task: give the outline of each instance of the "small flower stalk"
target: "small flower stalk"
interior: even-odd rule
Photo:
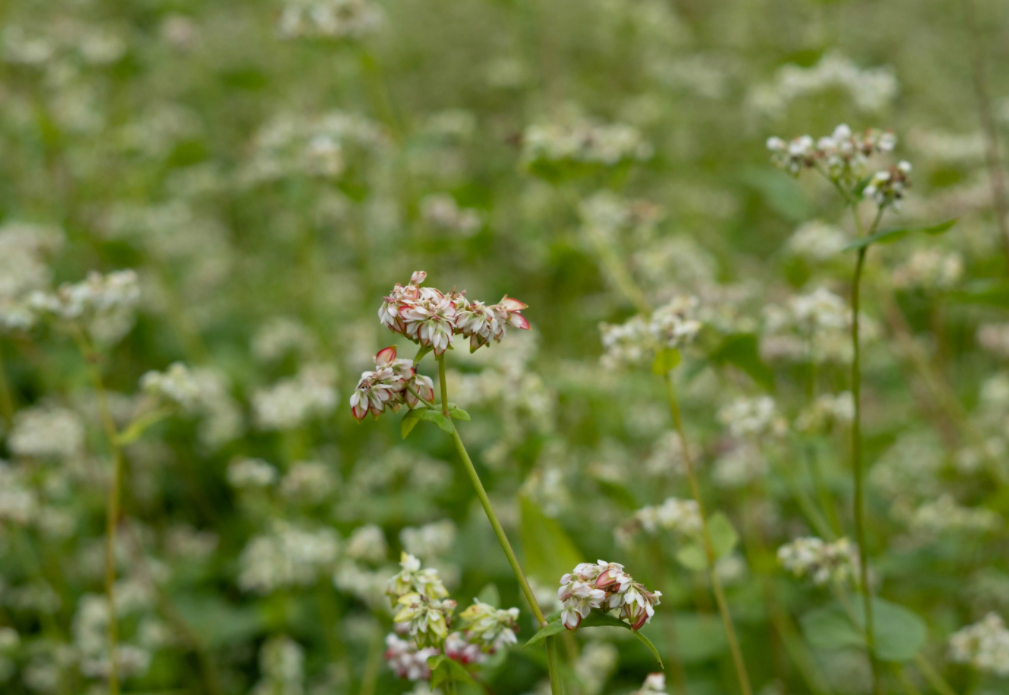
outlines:
[[[581,623],[594,610],[616,615],[636,631],[649,622],[654,613],[654,607],[660,604],[661,591],[650,591],[624,571],[623,565],[600,560],[595,563],[579,563],[573,571],[562,576],[557,595],[563,606],[561,616],[564,626],[571,631],[577,630]]]

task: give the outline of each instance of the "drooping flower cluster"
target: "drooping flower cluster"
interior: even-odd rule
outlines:
[[[983,620],[964,628],[949,637],[949,657],[953,662],[969,664],[980,671],[992,673],[1004,677],[1009,676],[1009,631],[1000,615],[990,612]]]
[[[383,15],[380,9],[369,0],[288,0],[279,21],[279,29],[284,38],[318,38],[334,40],[356,40],[374,32],[382,25]]]
[[[619,617],[630,625],[636,631],[649,621],[654,614],[654,607],[660,603],[661,592],[651,592],[624,571],[623,565],[600,560],[595,563],[579,563],[573,571],[562,576],[557,597],[563,604],[561,619],[568,630],[576,630],[593,609],[608,612],[619,611]]]
[[[656,310],[648,317],[637,315],[622,324],[616,325],[604,323],[600,324],[601,339],[605,351],[601,361],[609,368],[638,366],[650,362],[658,351],[664,348],[679,349],[693,342],[703,325],[697,318],[699,300],[692,295],[678,295],[669,302]]]
[[[851,184],[863,176],[868,159],[873,153],[887,153],[892,151],[897,143],[893,132],[868,129],[856,136],[846,124],[841,124],[829,135],[815,140],[809,135],[804,135],[787,142],[778,137],[770,137],[767,142],[767,147],[772,153],[772,163],[796,177],[805,169],[819,169],[833,180]]]
[[[876,173],[862,192],[863,197],[870,198],[881,208],[890,207],[897,210],[906,191],[910,184],[908,178],[912,168],[911,164],[902,160],[898,164]]]
[[[426,278],[425,271],[416,271],[406,287],[396,284],[389,296],[385,297],[379,312],[380,321],[390,329],[431,350],[439,357],[453,345],[454,335],[469,337],[471,352],[493,341],[500,342],[509,326],[525,330],[530,329],[530,324],[520,312],[528,306],[518,300],[505,296],[499,303],[492,305],[466,299],[465,292],[452,291],[448,295],[435,288],[420,286]]]
[[[808,578],[818,586],[833,582],[843,582],[855,576],[855,570],[858,562],[855,548],[847,538],[828,543],[817,537],[806,537],[797,539],[779,548],[777,552],[778,560],[785,569],[791,572],[798,578]]]
[[[430,378],[419,374],[411,360],[397,358],[397,350],[394,345],[379,351],[375,357],[376,370],[364,372],[350,400],[352,413],[357,420],[363,420],[370,412],[376,419],[387,407],[395,412],[404,403],[413,409],[422,399],[429,402],[434,398],[433,382]]]
[[[425,680],[431,678],[427,658],[442,654],[462,664],[477,664],[483,662],[487,655],[516,642],[517,621],[519,614],[518,608],[499,609],[478,600],[460,614],[462,630],[449,632],[457,603],[450,598],[436,569],[423,568],[417,558],[404,552],[401,557],[401,571],[389,580],[386,592],[396,611],[394,618],[396,634],[388,635],[385,657],[398,676],[412,680]],[[409,634],[410,642],[400,638]]]

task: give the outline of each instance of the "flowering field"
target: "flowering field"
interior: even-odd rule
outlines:
[[[0,691],[5,695],[997,695],[1009,692],[1009,178],[1001,145],[1009,136],[1009,14],[999,0],[773,0],[133,0],[11,0],[0,5]]]

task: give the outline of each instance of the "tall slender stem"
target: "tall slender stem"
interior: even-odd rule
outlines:
[[[745,695],[751,695],[752,691],[748,675],[722,585],[716,570],[716,558],[709,530],[700,488],[686,438],[679,405],[671,372],[666,372],[665,377],[668,399],[674,426],[680,438],[685,466],[693,498],[697,503],[701,521],[701,535],[711,585],[722,620],[741,691]]]
[[[965,22],[973,52],[971,69],[980,119],[986,142],[985,152],[990,182],[993,206],[1006,257],[1007,269],[1009,269],[1009,198],[1003,166],[1001,161],[997,128],[993,114],[988,88],[987,65],[983,43],[981,39],[976,19],[972,0],[961,0]]]
[[[2,352],[2,345],[0,345],[0,416],[2,416],[8,426],[11,424],[15,410],[14,402],[11,390],[7,380],[4,362]]]
[[[854,518],[856,542],[858,546],[860,570],[860,590],[863,600],[866,643],[872,671],[874,692],[878,695],[882,692],[879,677],[879,666],[875,651],[875,636],[873,619],[872,594],[868,579],[868,553],[866,545],[865,520],[863,454],[861,427],[861,366],[860,343],[860,288],[868,246],[863,246],[858,252],[851,292],[851,335],[853,351],[851,374],[851,389],[854,406],[854,415],[852,425],[852,461],[854,481]],[[856,206],[852,205],[853,215],[861,237],[861,223]],[[878,224],[883,208],[878,210],[870,235]]]
[[[123,474],[123,461],[119,435],[109,407],[101,373],[97,363],[98,357],[81,328],[77,327],[73,330],[75,339],[88,367],[96,393],[101,421],[112,452],[113,469],[107,497],[105,564],[105,585],[108,607],[109,677],[109,695],[119,695],[119,682],[117,656],[118,633],[117,616],[115,602],[115,583],[116,579],[115,550]]]
[[[547,621],[538,604],[506,534],[493,508],[477,471],[451,418],[452,427],[451,436],[479,500],[503,550],[524,595],[540,627],[546,626]],[[546,650],[552,691],[553,695],[563,695],[563,688],[560,681],[554,637],[548,637],[546,641]],[[444,354],[437,358],[438,363],[442,414],[449,416],[447,381]]]

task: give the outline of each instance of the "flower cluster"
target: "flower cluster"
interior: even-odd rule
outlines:
[[[649,159],[653,153],[653,148],[635,127],[624,124],[604,125],[585,120],[569,125],[545,124],[528,126],[523,135],[522,162],[532,170],[544,165],[548,166],[611,166]]]
[[[382,25],[383,15],[379,8],[368,0],[288,0],[279,21],[279,29],[284,38],[318,38],[336,40],[356,40],[374,32]]]
[[[636,631],[649,621],[654,614],[654,606],[659,605],[660,592],[651,592],[624,571],[623,565],[600,560],[595,563],[579,563],[573,571],[562,576],[557,596],[563,605],[561,619],[568,630],[576,630],[593,609],[609,612],[619,610],[619,617],[629,624]]]
[[[390,346],[379,351],[374,358],[376,370],[364,372],[350,400],[351,412],[358,421],[363,420],[370,412],[375,419],[388,407],[395,412],[404,403],[413,408],[422,400],[430,402],[434,397],[433,383],[430,378],[419,374],[411,360],[397,358],[397,350],[395,346]]]
[[[915,250],[908,259],[894,270],[892,279],[894,287],[902,289],[941,290],[948,289],[956,285],[963,273],[964,263],[962,255],[957,252],[944,252],[939,249],[930,248]]]
[[[720,408],[717,414],[718,421],[727,427],[733,437],[740,437],[751,436],[759,438],[767,436],[772,437],[781,437],[787,432],[787,422],[779,413],[774,399],[769,396],[760,396],[755,398],[740,398]]]
[[[798,578],[809,578],[818,586],[831,582],[844,582],[850,577],[854,577],[858,561],[854,547],[846,537],[828,544],[818,537],[806,537],[797,539],[779,548],[777,552],[778,560],[785,569],[791,572]]]
[[[824,394],[818,397],[810,404],[800,412],[794,423],[795,429],[800,432],[810,434],[820,433],[828,430],[833,424],[846,424],[851,422],[854,416],[854,401],[851,393],[846,391],[836,395]]]
[[[457,603],[450,598],[437,571],[429,568],[422,569],[420,561],[415,557],[404,552],[401,557],[401,571],[389,580],[386,592],[397,612],[394,617],[395,630],[400,636],[409,635],[410,641],[403,640],[395,634],[387,636],[385,657],[398,676],[412,680],[425,680],[431,678],[426,659],[443,653],[450,658],[462,664],[475,664],[483,662],[487,656],[506,646],[517,643],[515,635],[519,613],[517,608],[499,609],[478,600],[460,614],[462,630],[449,632]]]
[[[244,180],[251,184],[277,180],[292,175],[305,175],[338,181],[365,154],[379,149],[386,141],[381,127],[362,117],[333,110],[324,114],[311,116],[283,114],[263,126],[255,136],[252,158],[243,175]]]
[[[861,68],[848,57],[835,51],[828,52],[814,65],[807,67],[794,64],[787,64],[778,69],[772,82],[754,87],[748,96],[748,102],[758,111],[771,116],[781,116],[791,102],[803,96],[816,94],[829,90],[842,90],[848,94],[860,111],[867,112],[879,111],[896,97],[899,87],[895,71],[891,66]]]
[[[964,628],[949,637],[949,657],[953,662],[969,664],[980,671],[992,673],[1004,677],[1009,676],[1009,632],[1002,618],[997,613],[989,613],[983,620]]]
[[[431,647],[420,649],[412,642],[399,638],[394,632],[386,636],[386,649],[384,656],[390,667],[398,678],[414,681],[430,679],[430,671],[427,663],[428,659],[440,653],[438,649]]]
[[[473,236],[480,228],[482,223],[480,213],[473,209],[460,207],[452,196],[447,194],[433,194],[425,197],[421,202],[421,215],[427,224],[434,228],[455,233],[465,237]]]
[[[203,389],[200,381],[184,363],[175,362],[164,372],[150,371],[141,376],[140,385],[143,390],[187,411],[197,408],[203,400]]]
[[[897,210],[906,191],[910,184],[908,178],[912,168],[910,163],[902,160],[897,164],[875,174],[862,192],[863,197],[870,198],[881,208],[890,207]]]
[[[492,653],[506,646],[516,643],[517,620],[519,615],[519,608],[498,609],[488,604],[475,599],[473,604],[460,614],[465,635],[470,644],[478,645],[483,652]]]
[[[703,325],[697,317],[699,299],[690,295],[678,295],[669,302],[656,310],[648,317],[637,315],[622,324],[616,325],[604,323],[600,324],[601,339],[605,351],[601,361],[609,368],[637,366],[648,363],[662,348],[679,349],[693,342]]]
[[[637,691],[631,695],[666,695],[666,682],[664,673],[651,673],[646,678],[640,690]]]
[[[454,335],[469,337],[471,353],[493,341],[500,342],[509,326],[525,330],[530,328],[529,322],[520,312],[528,307],[518,300],[505,296],[499,303],[492,305],[466,299],[465,292],[452,291],[448,295],[435,288],[420,286],[426,278],[425,271],[416,271],[406,287],[396,284],[389,296],[385,297],[379,312],[380,321],[390,329],[431,350],[439,357],[452,347]]]
[[[896,144],[896,137],[892,132],[869,129],[857,135],[845,124],[841,124],[829,135],[815,140],[809,135],[804,135],[787,142],[778,137],[770,137],[767,142],[767,147],[772,153],[772,163],[796,177],[805,169],[819,169],[833,180],[851,184],[858,180],[864,173],[868,158],[875,153],[887,153],[892,151]]]
[[[305,425],[311,418],[327,415],[333,411],[337,402],[336,382],[337,374],[335,368],[326,363],[306,363],[294,377],[282,379],[271,387],[257,390],[253,393],[252,403],[255,420],[258,426],[265,430],[282,430],[293,429]]]

